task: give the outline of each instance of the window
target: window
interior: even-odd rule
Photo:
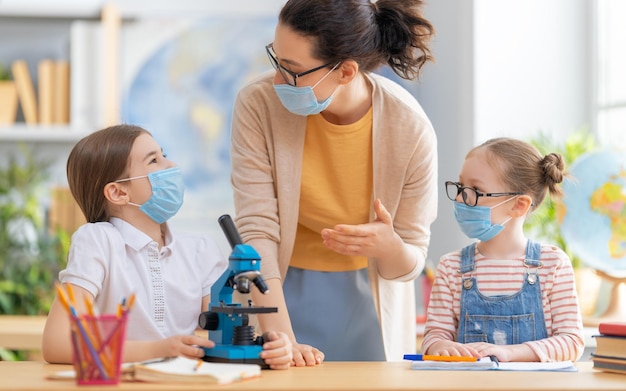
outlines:
[[[626,1],[620,0],[597,0],[597,37],[596,78],[597,82],[596,93],[596,132],[601,145],[618,145],[626,148],[626,24],[622,21],[626,13]]]

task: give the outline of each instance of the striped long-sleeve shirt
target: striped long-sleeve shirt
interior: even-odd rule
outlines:
[[[584,346],[582,319],[578,303],[573,270],[568,256],[560,249],[554,246],[543,244],[541,248],[541,258],[542,266],[538,271],[541,285],[542,299],[548,338],[525,342],[542,361],[576,360],[582,355]],[[434,343],[442,339],[455,341],[460,315],[460,302],[462,287],[462,276],[458,271],[461,263],[460,250],[444,255],[439,261],[429,303],[422,350],[424,353]],[[472,274],[476,278],[479,290],[484,296],[512,295],[521,289],[526,269],[523,256],[517,259],[493,259],[485,257],[476,249],[475,258],[475,268]]]

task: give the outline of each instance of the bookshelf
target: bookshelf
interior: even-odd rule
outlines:
[[[27,65],[36,95],[35,101],[38,116],[36,121],[27,121],[26,104],[20,100],[16,121],[11,124],[0,124],[0,142],[9,148],[18,143],[33,144],[52,143],[67,146],[68,152],[71,146],[82,137],[108,124],[119,122],[119,97],[117,86],[118,35],[120,18],[115,5],[102,5],[102,1],[86,0],[80,2],[65,0],[51,3],[43,0],[33,0],[13,1],[0,2],[0,64],[8,69],[19,60],[23,60]],[[66,103],[64,109],[66,114],[51,121],[40,116],[44,107],[49,107],[50,102],[63,101],[57,96],[44,100],[39,86],[43,84],[39,77],[39,66],[47,60],[69,64],[69,80],[64,83]],[[84,30],[77,30],[76,26],[79,22],[90,26],[93,33],[85,39],[79,39]]]
[[[19,123],[11,126],[0,126],[0,142],[5,143],[31,143],[35,142],[52,143],[64,143],[73,144],[88,133],[65,125],[32,126]]]
[[[37,118],[33,122],[31,109],[28,122],[23,101],[19,101],[15,122],[0,124],[0,168],[8,163],[10,158],[21,160],[24,146],[39,160],[49,162],[46,182],[42,184],[42,196],[38,207],[45,216],[46,229],[62,228],[71,233],[84,219],[68,191],[65,170],[66,160],[72,147],[84,136],[107,125],[118,121],[120,100],[117,87],[118,35],[121,19],[115,6],[105,4],[100,0],[61,0],[52,2],[45,0],[0,0],[0,64],[12,71],[14,80],[13,65],[21,59],[26,65],[34,92]],[[58,73],[60,63],[65,67],[65,74]],[[46,74],[41,71],[44,62],[49,68]],[[62,112],[57,102],[64,101]],[[63,90],[63,94],[59,94],[59,85]]]
[[[167,0],[155,3],[148,0],[128,0],[124,2],[113,0],[0,0],[0,64],[10,66],[14,60],[24,58],[28,63],[31,75],[36,79],[38,61],[47,58],[65,59],[70,62],[71,71],[70,110],[70,123],[65,126],[45,126],[41,124],[26,126],[19,107],[17,122],[13,125],[0,125],[0,143],[13,145],[20,142],[39,143],[71,144],[93,131],[120,121],[121,92],[120,87],[125,77],[119,73],[124,54],[119,43],[122,26],[131,25],[136,21],[153,18],[194,19],[204,15],[251,15],[264,14],[277,15],[285,0],[240,0],[236,6],[226,2],[200,2],[196,0]],[[81,119],[76,121],[74,112],[76,105],[91,105]],[[75,75],[76,62],[80,63],[82,68],[89,70],[86,74]],[[93,24],[100,24],[98,32],[93,31]],[[83,47],[82,54],[74,49],[79,46]],[[78,28],[85,34],[73,33]]]

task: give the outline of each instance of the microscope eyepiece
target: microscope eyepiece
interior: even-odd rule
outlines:
[[[261,293],[266,294],[268,291],[269,293],[269,288],[261,275],[258,275],[253,281],[255,285]]]
[[[230,215],[226,214],[218,217],[218,222],[224,233],[228,241],[232,249],[238,244],[242,244],[243,242],[237,229]]]

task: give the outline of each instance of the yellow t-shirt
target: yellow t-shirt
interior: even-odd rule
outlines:
[[[301,189],[299,209],[299,219],[294,248],[290,265],[308,270],[325,271],[350,271],[367,267],[367,257],[345,256],[328,249],[322,242],[321,233],[322,228],[331,228],[337,224],[363,224],[369,221],[373,182],[372,141],[372,108],[357,122],[347,125],[335,125],[325,120],[321,114],[308,116],[303,156]]]

